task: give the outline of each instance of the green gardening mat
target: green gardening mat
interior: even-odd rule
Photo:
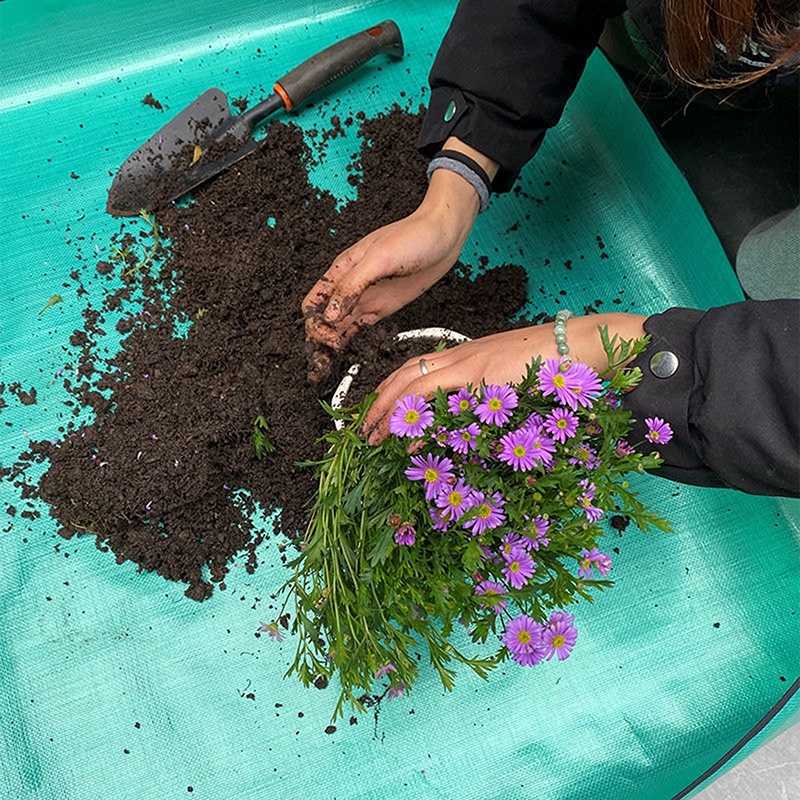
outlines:
[[[581,645],[567,661],[529,669],[506,666],[484,681],[462,669],[452,693],[444,693],[433,670],[425,665],[412,693],[326,732],[336,695],[282,678],[295,650],[290,635],[280,644],[253,636],[286,575],[275,540],[264,541],[255,574],[231,568],[226,589],[200,604],[183,597],[183,589],[98,550],[92,538],[60,539],[44,505],[23,500],[9,481],[0,486],[0,799],[165,800],[174,798],[340,800],[394,799],[481,800],[646,800],[687,796],[796,718],[800,647],[800,544],[798,503],[681,486],[649,476],[637,481],[643,500],[674,521],[674,534],[613,531],[615,589],[576,609]],[[32,440],[54,437],[69,415],[58,371],[75,355],[68,339],[100,286],[94,268],[120,223],[103,214],[109,177],[132,150],[205,89],[217,85],[230,96],[262,97],[275,78],[336,39],[392,17],[403,33],[407,53],[401,62],[375,59],[328,92],[329,105],[304,109],[295,119],[307,129],[326,125],[330,114],[378,113],[396,103],[414,110],[427,99],[426,75],[453,11],[454,2],[336,2],[96,0],[11,0],[0,4],[0,192],[0,382],[37,388],[37,403],[25,406],[6,391],[0,414],[0,463],[8,467]],[[595,54],[561,124],[520,178],[518,192],[494,199],[464,250],[465,263],[523,261],[533,277],[529,311],[553,313],[560,307],[656,312],[670,305],[713,306],[741,300],[741,291],[702,210],[612,69]],[[328,155],[314,178],[345,201],[353,195],[341,168],[358,145],[353,133],[328,141]],[[141,103],[148,91],[169,106],[166,115]],[[38,313],[56,292],[64,302]]]

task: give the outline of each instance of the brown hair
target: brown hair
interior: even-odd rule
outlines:
[[[696,86],[709,88],[741,86],[755,81],[774,70],[787,66],[798,69],[800,52],[800,14],[796,0],[684,0],[663,0],[666,37],[666,56],[669,66],[680,79]],[[773,55],[772,63],[762,68],[731,75],[725,78],[712,77],[710,73],[714,67],[722,63],[734,64],[742,53],[742,47],[750,40]],[[720,54],[718,44],[723,45],[727,57]]]

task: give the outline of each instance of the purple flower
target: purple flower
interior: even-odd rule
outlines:
[[[430,508],[428,509],[432,524],[433,530],[442,531],[446,531],[449,529],[450,521],[449,511],[446,509]]]
[[[415,542],[416,530],[411,524],[403,524],[395,531],[394,539],[397,544],[401,545],[412,546]]]
[[[574,411],[578,406],[591,407],[594,399],[602,392],[602,384],[596,372],[585,364],[555,359],[547,359],[544,366],[540,368],[537,374],[543,396],[555,394],[559,402],[570,407]]]
[[[448,458],[428,454],[424,456],[412,456],[411,461],[414,466],[406,469],[405,474],[408,479],[412,481],[422,480],[425,484],[426,500],[433,500],[442,487],[446,485],[447,481],[454,477],[452,461]]]
[[[526,430],[520,429],[504,435],[499,442],[501,449],[497,456],[499,460],[509,464],[515,471],[530,471],[538,459],[535,453],[535,445],[538,438]]]
[[[574,616],[561,612],[554,612],[548,621],[542,634],[542,645],[544,649],[544,657],[549,660],[555,653],[559,661],[565,659],[569,656],[577,638],[577,631],[573,624]]]
[[[476,449],[477,445],[476,438],[480,435],[481,431],[480,427],[475,423],[471,423],[467,427],[455,430],[449,433],[448,438],[448,444],[452,447],[454,451],[461,454],[465,454]]]
[[[578,576],[582,578],[591,578],[592,576],[595,559],[600,555],[598,550],[596,547],[589,551],[584,548],[581,553],[581,557],[579,561],[579,565]]]
[[[502,598],[491,604],[482,604],[484,607],[491,606],[496,613],[499,613],[506,608],[507,604],[505,587],[499,582],[488,580],[484,580],[475,585],[474,594],[481,596],[486,596],[494,598]]]
[[[570,368],[567,359],[548,358],[536,373],[539,380],[539,385],[543,396],[555,395],[558,401],[565,405],[570,405],[574,410],[576,406],[567,386],[566,376]]]
[[[471,501],[472,505],[471,511],[474,511],[474,515],[463,523],[463,527],[471,531],[473,535],[480,535],[486,531],[497,527],[505,521],[506,517],[502,509],[505,503],[501,493],[497,492],[488,497],[482,492],[475,491],[472,495]]]
[[[629,455],[633,455],[636,451],[626,440],[619,440],[616,445],[615,452],[618,457],[624,457]]]
[[[397,685],[391,686],[388,692],[387,696],[387,700],[390,701],[396,698],[403,697],[405,693],[405,685],[402,683],[398,683]]]
[[[530,540],[525,539],[515,532],[510,532],[502,538],[500,548],[500,552],[505,559],[509,559],[516,550],[522,550],[528,552],[530,548]]]
[[[569,410],[562,408],[555,408],[545,419],[544,427],[547,432],[550,433],[554,440],[563,443],[568,439],[575,435],[579,421],[577,417]]]
[[[387,662],[384,666],[380,667],[375,674],[375,678],[379,680],[389,673],[392,672],[396,672],[396,668],[391,662]]]
[[[578,465],[590,470],[595,469],[600,465],[601,461],[598,457],[595,449],[586,443],[581,446],[575,447],[573,451],[575,455],[569,458],[569,463],[573,465]]]
[[[518,397],[515,391],[510,385],[489,385],[484,388],[482,401],[475,409],[475,414],[481,422],[501,426],[505,424],[511,417],[511,411],[518,406]]]
[[[536,565],[524,549],[518,549],[505,557],[506,563],[502,572],[509,584],[515,589],[519,589],[528,583],[529,578],[533,575]]]
[[[544,424],[544,420],[540,414],[535,412],[530,415],[520,427],[537,436],[541,431]]]
[[[552,462],[556,448],[555,443],[551,438],[543,435],[539,435],[535,437],[532,446],[532,450],[535,458],[546,466],[549,466]]]
[[[573,410],[579,405],[589,408],[593,405],[593,400],[599,396],[603,387],[598,375],[591,367],[579,362],[573,362],[566,375],[567,383],[567,389],[572,398],[572,402],[566,402]]]
[[[646,436],[651,442],[659,444],[666,444],[673,438],[673,432],[670,425],[662,419],[658,417],[645,419],[645,424],[649,427]]]
[[[389,424],[390,432],[401,437],[418,437],[433,423],[434,413],[429,404],[421,395],[410,394],[395,402],[397,406],[390,417]]]
[[[271,639],[278,642],[282,642],[282,635],[279,629],[277,621],[274,621],[270,623],[261,623],[257,633],[267,633]]]
[[[473,394],[466,388],[462,388],[458,393],[452,394],[448,397],[448,410],[454,415],[474,409],[477,403],[477,401]]]
[[[465,512],[471,508],[473,490],[465,483],[463,479],[459,479],[452,485],[445,484],[440,490],[435,499],[436,506],[442,510],[442,517],[446,512],[448,520],[457,521]]]
[[[598,571],[604,577],[606,577],[611,567],[611,558],[609,554],[599,553],[595,559],[595,565]]]
[[[525,518],[528,522],[523,531],[522,541],[526,543],[527,549],[537,551],[542,547],[546,546],[550,543],[550,539],[546,536],[549,526],[549,521],[537,515],[532,520],[526,516]]]
[[[503,644],[507,647],[512,658],[518,663],[525,666],[531,666],[539,663],[546,652],[542,646],[543,627],[529,616],[523,614],[516,617],[510,621],[501,637]]]
[[[579,498],[579,503],[589,522],[595,522],[603,515],[603,510],[591,505],[595,495],[596,487],[587,480],[583,480],[578,483],[584,487],[585,491]]]

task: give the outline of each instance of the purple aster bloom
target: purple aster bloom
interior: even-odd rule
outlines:
[[[535,453],[535,447],[538,437],[523,429],[519,429],[504,435],[499,442],[501,449],[497,456],[499,460],[509,464],[515,471],[530,471],[538,459]]]
[[[673,438],[673,432],[669,423],[658,417],[645,419],[645,423],[648,427],[646,438],[652,442],[658,444],[666,444]]]
[[[446,511],[448,520],[457,521],[467,511],[471,508],[473,490],[467,485],[463,479],[458,479],[453,485],[445,484],[441,488],[435,499],[436,506],[442,510],[442,517]]]
[[[634,448],[625,440],[619,440],[616,445],[615,452],[618,457],[622,457],[632,455],[636,452]]]
[[[505,521],[506,517],[503,511],[505,501],[501,493],[497,492],[489,496],[482,492],[474,491],[471,500],[472,506],[471,510],[475,515],[463,522],[463,527],[471,531],[473,535],[480,535],[486,531],[497,527]]]
[[[587,579],[592,577],[594,562],[599,554],[598,550],[595,546],[592,551],[588,551],[584,548],[581,553],[581,557],[579,560],[579,564],[578,577]]]
[[[602,383],[596,371],[587,365],[579,362],[573,362],[566,375],[567,387],[568,391],[572,397],[572,402],[566,402],[574,410],[579,405],[589,408],[593,405],[594,399],[598,397],[602,391]]]
[[[500,552],[506,559],[510,558],[515,551],[520,549],[526,552],[530,550],[530,540],[524,538],[514,532],[510,532],[501,539]]]
[[[531,666],[540,662],[545,652],[542,646],[543,627],[529,616],[523,614],[516,617],[510,621],[501,637],[503,643],[508,649],[510,654],[515,661],[525,666]]]
[[[486,607],[491,607],[498,614],[507,607],[507,600],[505,599],[506,591],[505,587],[499,582],[488,580],[483,580],[475,586],[474,593],[480,596],[487,596],[499,599],[495,602],[490,604],[480,604]]]
[[[587,480],[583,480],[578,483],[586,489],[583,494],[579,497],[579,503],[589,522],[595,522],[601,517],[604,512],[600,509],[591,505],[594,498],[596,487]]]
[[[601,576],[606,577],[611,567],[611,558],[609,554],[599,553],[595,560],[595,565]]]
[[[428,454],[424,456],[412,456],[411,461],[414,466],[406,469],[405,474],[408,479],[412,481],[422,480],[425,484],[426,500],[433,500],[441,488],[446,485],[447,481],[454,477],[453,468],[453,462],[448,458]]]
[[[543,396],[555,395],[558,401],[565,405],[569,405],[574,409],[576,404],[567,387],[567,374],[570,368],[567,359],[548,358],[536,373],[539,380],[539,386]]]
[[[270,623],[261,623],[257,633],[267,633],[271,639],[278,642],[282,642],[282,635],[279,629],[277,621],[274,621]]]
[[[549,660],[555,653],[559,661],[566,659],[570,654],[577,637],[577,631],[572,622],[573,617],[562,613],[557,617],[553,613],[544,629],[541,642],[545,653],[544,657]]]
[[[519,550],[513,551],[510,555],[505,557],[506,563],[502,572],[509,584],[515,589],[519,589],[528,583],[529,578],[533,575],[536,565],[532,560],[526,551],[520,548]]]
[[[405,685],[402,683],[398,683],[397,685],[391,686],[388,692],[387,696],[387,700],[390,701],[396,698],[403,697],[405,693]]]
[[[621,404],[619,396],[615,390],[608,390],[603,398],[603,402],[608,406],[613,409],[619,408]]]
[[[545,547],[550,543],[550,539],[546,536],[549,526],[549,522],[540,516],[536,516],[533,520],[529,520],[529,524],[525,529],[525,534],[524,541],[529,542],[529,548],[538,551],[540,547]]]
[[[471,423],[467,427],[455,430],[449,433],[448,438],[448,444],[452,447],[454,451],[461,454],[465,454],[476,449],[477,445],[476,438],[480,435],[481,431],[480,427],[475,423]]]
[[[539,435],[534,438],[532,446],[533,455],[535,459],[547,467],[552,463],[554,454],[556,449],[555,442],[550,438],[544,435]]]
[[[474,409],[477,403],[477,401],[473,394],[467,388],[462,388],[459,392],[449,395],[448,400],[448,410],[454,415]]]
[[[379,680],[389,673],[392,672],[396,672],[396,668],[391,662],[387,662],[384,666],[380,667],[375,674],[375,678]]]
[[[601,462],[597,455],[596,450],[588,444],[584,444],[573,449],[575,455],[569,458],[569,463],[573,465],[578,465],[590,470],[597,468]]]
[[[542,430],[544,423],[543,417],[535,412],[530,415],[520,427],[537,436]]]
[[[408,524],[403,524],[395,531],[394,539],[397,544],[402,545],[410,546],[415,543],[416,531],[412,525]]]
[[[518,406],[518,397],[515,390],[511,386],[505,385],[489,385],[484,388],[482,401],[475,409],[475,414],[481,422],[501,426],[510,419],[512,410]]]
[[[442,531],[448,531],[450,524],[450,517],[448,509],[430,508],[428,509],[432,524],[433,530]]]
[[[439,446],[443,447],[447,445],[449,437],[449,432],[446,427],[442,426],[438,426],[434,435],[432,438]]]
[[[563,408],[555,408],[547,417],[544,424],[545,430],[557,441],[563,443],[569,438],[573,437],[576,433],[579,420],[571,411]]]
[[[433,423],[434,413],[429,404],[421,395],[410,394],[395,402],[397,406],[390,417],[389,424],[390,432],[401,437],[418,437]]]

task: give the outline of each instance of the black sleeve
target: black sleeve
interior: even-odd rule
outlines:
[[[501,165],[492,187],[499,192],[508,191],[522,167],[540,146],[546,130],[556,124],[585,67],[586,60],[596,46],[606,18],[623,12],[625,0],[461,0],[430,72],[431,98],[418,145],[425,155],[432,156],[449,136],[456,136]]]
[[[640,385],[623,398],[623,405],[637,419],[630,442],[642,442],[647,431],[643,419],[658,416],[670,423],[675,437],[667,444],[656,447],[647,440],[637,448],[647,453],[657,448],[665,462],[654,474],[684,483],[735,488],[753,494],[800,497],[800,300],[773,300],[769,301],[747,301],[705,311],[675,308],[647,319],[644,326],[652,338],[647,350],[632,362],[644,373]],[[665,377],[657,377],[654,371],[664,373],[662,353],[677,355],[677,370]]]

